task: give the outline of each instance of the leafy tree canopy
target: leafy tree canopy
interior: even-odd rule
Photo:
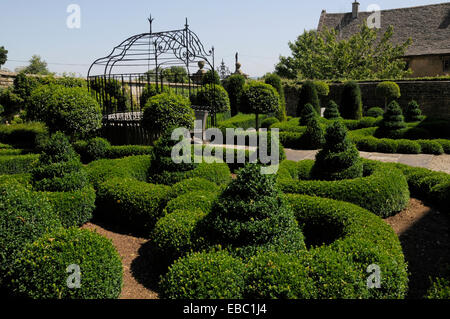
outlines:
[[[41,59],[41,57],[37,55],[33,55],[29,62],[30,64],[22,71],[26,74],[35,74],[46,75],[50,74],[50,72],[47,68],[47,62]]]
[[[4,47],[5,46],[1,46],[0,49],[0,69],[1,67],[1,66],[5,64],[7,60],[7,56],[8,52]]]
[[[387,78],[396,79],[403,78],[412,72],[406,69],[406,63],[401,57],[405,55],[405,51],[412,42],[411,38],[400,44],[392,44],[394,30],[391,25],[381,36],[378,30],[370,28],[366,25],[362,25],[360,31],[344,41],[340,39],[336,30],[330,30],[326,29],[321,32],[314,31],[306,31],[298,37],[294,43],[288,42],[293,55],[289,57],[280,56],[280,61],[276,66],[276,73],[283,77],[293,79],[343,80],[348,79],[356,80],[369,79],[383,79]]]

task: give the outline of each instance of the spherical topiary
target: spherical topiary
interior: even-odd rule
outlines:
[[[243,297],[244,287],[244,276],[245,266],[241,260],[233,257],[225,251],[211,251],[192,254],[175,262],[169,269],[167,273],[162,279],[160,285],[163,298],[174,299],[239,299]]]
[[[219,85],[205,85],[200,88],[196,95],[191,95],[191,100],[192,104],[202,106],[208,106],[211,113],[219,113],[226,112],[230,110],[230,102],[227,91],[223,87]]]
[[[19,256],[21,251],[26,244],[32,242],[37,239],[45,233],[61,227],[61,223],[57,213],[53,209],[43,194],[34,193],[13,179],[0,178],[0,277],[0,285],[2,284],[5,275],[12,265],[15,259]]]
[[[193,127],[195,117],[194,112],[191,106],[189,99],[179,95],[166,93],[162,93],[152,97],[147,102],[143,111],[142,126],[153,134],[157,135],[161,134],[171,127],[183,127],[189,129]]]
[[[239,74],[233,74],[227,78],[224,82],[224,87],[228,93],[230,101],[231,115],[234,116],[238,114],[240,106],[240,100],[241,96],[246,80],[244,76]]]
[[[53,135],[43,147],[43,154],[40,156],[38,164],[32,171],[32,182],[34,189],[41,191],[60,192],[80,190],[87,185],[87,175],[82,166],[79,156],[74,150],[67,138],[63,133],[59,132]]]
[[[385,108],[392,100],[397,99],[401,96],[400,88],[397,83],[390,81],[386,81],[378,84],[376,88],[376,95],[384,99],[385,103]]]
[[[26,246],[21,256],[14,265],[11,277],[11,289],[15,295],[38,299],[110,299],[117,298],[120,294],[122,286],[122,266],[121,259],[111,241],[93,232],[76,228],[69,228],[56,231],[45,235],[33,243]],[[79,284],[79,288],[68,288],[72,285]],[[79,282],[75,279],[79,270]]]
[[[299,103],[297,107],[297,116],[301,116],[303,110],[307,104],[311,104],[316,112],[320,115],[320,104],[318,96],[316,87],[312,81],[305,81],[302,86],[299,98]]]
[[[332,125],[327,128],[325,136],[326,141],[324,147],[316,156],[316,160],[311,173],[314,178],[321,180],[334,180],[351,179],[363,176],[363,167],[362,160],[359,156],[359,153],[354,144],[347,138],[347,130],[343,124],[339,121],[335,121]]]
[[[249,114],[253,113],[256,114],[256,128],[259,129],[259,125],[258,118],[259,114],[265,114],[274,113],[278,111],[280,102],[279,95],[275,88],[268,84],[263,83],[254,81],[247,84],[244,88],[241,98],[241,112]]]
[[[308,123],[306,130],[301,139],[301,147],[305,149],[310,149],[314,150],[322,148],[325,142],[324,131],[317,117],[313,117]]]
[[[270,117],[265,119],[264,119],[261,124],[261,128],[265,128],[269,129],[272,125],[281,122],[275,117]]]
[[[382,123],[381,121],[379,129],[375,134],[376,136],[394,138],[401,135],[400,130],[406,127],[402,113],[401,107],[399,105],[396,101],[392,101],[388,106],[385,113],[384,112]]]
[[[358,120],[362,118],[362,101],[360,88],[358,84],[354,81],[350,81],[345,83],[343,89],[341,98],[340,111],[341,116],[345,119],[353,119]]]
[[[337,104],[332,100],[331,99],[325,110],[324,115],[325,118],[331,120],[336,120],[340,118],[339,108]]]
[[[405,121],[408,122],[415,122],[423,120],[423,118],[422,113],[418,104],[415,100],[412,100],[408,105],[406,110],[405,113]]]
[[[264,249],[289,252],[304,249],[303,235],[293,217],[291,209],[287,206],[283,195],[279,190],[276,184],[275,176],[261,174],[261,166],[254,164],[249,164],[240,170],[237,179],[232,181],[214,204],[210,214],[200,222],[201,233],[211,245],[217,244],[236,249],[232,252],[243,257],[250,257],[260,249]]]
[[[169,86],[164,86],[162,89],[158,86],[155,84],[147,84],[142,91],[141,95],[140,96],[140,104],[142,109],[144,108],[148,100],[152,97],[161,93],[171,93],[172,91]]]
[[[282,122],[287,120],[286,111],[286,104],[283,85],[282,84],[281,79],[277,74],[273,73],[266,75],[264,79],[265,83],[270,85],[274,87],[277,91],[279,95],[280,101],[280,107],[276,115],[278,120]]]
[[[384,110],[381,108],[377,107],[373,107],[369,109],[368,108],[366,115],[370,117],[374,117],[376,118],[384,115]]]
[[[317,80],[318,81],[314,81],[314,85],[315,85],[317,93],[320,96],[328,96],[330,91],[329,85],[326,82]]]
[[[108,151],[111,147],[111,144],[105,139],[98,137],[89,140],[86,145],[86,155],[87,159],[85,159],[89,162],[96,160],[103,159],[101,158],[106,158]]]
[[[97,130],[101,127],[102,115],[99,104],[86,88],[69,88],[57,85],[45,85],[39,87],[32,92],[26,109],[27,115],[31,117],[30,119],[45,122],[51,132],[61,131],[69,136],[77,138],[83,138],[88,136]]]
[[[300,126],[307,126],[310,121],[314,118],[318,118],[318,114],[315,110],[312,104],[306,104],[303,108],[301,113],[300,114],[300,120],[299,122]]]
[[[201,81],[202,85],[213,84],[218,85],[222,84],[221,83],[220,77],[217,71],[213,70],[208,70],[203,76]]]

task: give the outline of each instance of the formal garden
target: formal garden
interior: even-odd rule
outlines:
[[[200,71],[194,75],[175,67],[123,80],[124,76],[76,78],[17,74],[13,86],[0,90],[1,120],[0,135],[0,288],[2,296],[42,299],[105,299],[128,298],[195,299],[363,299],[450,298],[450,288],[448,223],[450,202],[450,175],[441,171],[365,159],[360,152],[446,156],[450,151],[450,120],[423,115],[420,106],[415,100],[400,106],[398,99],[402,93],[395,81],[380,81],[375,93],[385,101],[384,105],[368,108],[364,106],[358,81],[345,81],[340,99],[323,102],[330,90],[328,81],[308,80],[297,83],[298,101],[295,114],[288,114],[284,88],[292,83],[272,73],[256,81],[237,73],[221,79],[214,69],[202,72],[205,63],[199,63]],[[239,150],[234,145],[192,144],[190,139],[173,138],[172,131],[180,126],[192,131],[199,112],[209,118],[204,122],[226,135],[228,129],[242,129],[233,142],[248,144],[252,139],[264,140],[265,129],[279,129],[279,141],[268,139],[275,147],[280,159],[275,174],[260,173],[267,163],[258,160],[262,147]],[[433,247],[431,259],[422,261],[433,268],[420,268],[420,259],[424,252],[410,247],[395,230],[391,221],[413,211],[412,202],[428,209],[443,229],[415,238]],[[207,157],[176,163],[172,151],[178,144],[192,156],[199,147]],[[286,150],[319,150],[314,159],[292,161],[286,156]],[[123,135],[143,143],[117,143]],[[229,163],[221,156],[231,149],[234,161]],[[406,232],[419,226],[423,220],[408,224]]]

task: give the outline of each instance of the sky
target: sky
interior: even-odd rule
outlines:
[[[125,1],[109,0],[0,0],[0,46],[4,46],[8,51],[8,62],[2,67],[13,71],[18,67],[27,65],[32,55],[39,54],[47,63],[50,71],[58,73],[68,72],[86,76],[89,66],[95,59],[108,55],[114,47],[132,35],[148,32],[149,26],[147,19],[151,13],[153,19],[153,32],[179,29],[183,29],[187,17],[191,28],[199,37],[205,48],[215,47],[216,66],[222,60],[234,72],[234,55],[238,52],[243,71],[253,77],[257,77],[273,71],[280,55],[290,56],[288,42],[293,41],[305,30],[316,29],[322,9],[330,13],[351,11],[353,0],[316,0],[312,1],[290,0],[167,0],[129,0]],[[378,4],[382,10],[448,2],[428,0],[376,0],[366,1],[360,0],[360,10],[365,11],[370,4]],[[80,5],[81,13],[80,28],[68,28],[66,22],[69,15],[67,9],[70,4]]]

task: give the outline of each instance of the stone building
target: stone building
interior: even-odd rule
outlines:
[[[398,43],[405,42],[409,37],[414,41],[408,49],[404,58],[413,72],[411,77],[417,77],[450,75],[450,2],[447,3],[379,11],[379,20],[380,24],[378,26],[383,33],[391,24],[394,28],[393,42]],[[344,13],[328,13],[324,10],[322,11],[318,28],[318,32],[325,28],[334,29],[338,32],[340,39],[346,39],[359,32],[361,24],[369,22],[368,25],[376,18],[373,12],[360,12],[359,3],[355,1],[352,7],[352,12]]]

